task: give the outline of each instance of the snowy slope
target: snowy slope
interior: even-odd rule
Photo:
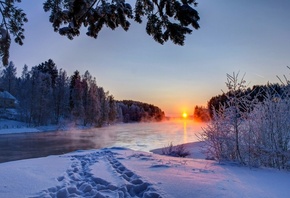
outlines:
[[[54,131],[59,130],[59,126],[55,125],[51,125],[38,127],[29,127],[27,123],[13,120],[4,119],[0,119],[0,135],[4,134],[8,134],[25,133],[33,133],[37,132]]]
[[[10,198],[25,197],[140,197],[212,197],[290,197],[290,173],[276,170],[266,169],[252,169],[244,167],[239,167],[235,165],[220,165],[215,162],[201,159],[185,158],[176,158],[145,152],[139,152],[127,149],[119,148],[104,149],[84,151],[80,151],[59,156],[51,156],[43,158],[24,160],[4,163],[0,164],[0,197]]]

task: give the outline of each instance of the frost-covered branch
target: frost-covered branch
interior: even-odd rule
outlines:
[[[201,135],[201,139],[206,141],[207,145],[207,152],[209,156],[219,161],[235,161],[245,165],[254,166],[263,166],[272,167],[280,169],[290,169],[290,98],[289,85],[284,84],[280,85],[276,84],[269,84],[263,87],[256,86],[251,92],[245,85],[244,77],[239,82],[238,77],[235,73],[232,75],[227,75],[227,83],[228,91],[221,97],[225,100],[218,105],[212,106],[212,119]]]

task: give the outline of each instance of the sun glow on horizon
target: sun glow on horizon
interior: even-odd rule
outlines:
[[[183,118],[187,118],[188,116],[188,115],[185,111],[182,115]]]

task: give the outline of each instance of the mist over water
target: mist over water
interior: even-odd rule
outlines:
[[[149,151],[153,149],[160,148],[167,146],[172,142],[173,145],[198,141],[197,134],[201,132],[201,128],[204,124],[195,122],[191,120],[173,120],[169,121],[148,123],[140,123],[118,124],[101,128],[95,128],[87,130],[76,130],[72,129],[67,131],[48,132],[38,133],[0,135],[0,162],[39,157],[62,154],[78,150],[97,149],[107,147],[124,147],[141,151]]]
[[[169,121],[157,123],[144,123],[128,125],[125,125],[122,132],[118,134],[113,145],[114,146],[118,146],[130,148],[134,150],[149,151],[153,149],[159,148],[170,145],[171,141],[174,145],[179,144],[198,141],[197,134],[202,131],[201,124],[188,120],[176,120],[174,121]]]

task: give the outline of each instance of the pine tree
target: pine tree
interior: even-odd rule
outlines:
[[[90,108],[89,101],[89,91],[90,87],[89,87],[92,80],[92,76],[91,75],[87,70],[83,76],[82,81],[83,97],[82,95],[83,99],[82,97],[84,112],[84,117],[83,121],[84,120],[83,124],[85,127],[88,123],[88,116],[89,118],[88,113]]]
[[[31,76],[29,71],[28,70],[28,66],[26,65],[24,65],[22,73],[20,80],[19,87],[19,91],[17,95],[18,101],[19,101],[20,119],[21,120],[27,123],[30,123],[30,113],[31,107],[30,107],[32,103],[31,104],[31,99],[32,93],[31,95],[32,89]]]
[[[70,109],[71,115],[72,115],[75,122],[78,123],[84,117],[83,98],[83,88],[81,80],[81,77],[78,71],[75,71],[73,76],[71,77],[70,86],[70,99],[69,103],[70,105]]]
[[[97,38],[103,27],[107,27],[113,30],[120,27],[128,31],[133,20],[137,23],[142,23],[145,17],[147,18],[146,29],[147,34],[151,36],[157,42],[162,44],[170,40],[175,44],[183,45],[185,40],[186,35],[191,34],[194,29],[199,29],[199,14],[195,8],[197,4],[195,0],[162,0],[158,1],[154,0],[136,0],[134,7],[130,5],[134,2],[123,0],[104,0],[100,1],[92,0],[46,0],[43,7],[45,12],[50,12],[49,20],[52,24],[54,31],[66,36],[70,39],[80,35],[80,29],[87,28],[87,36]],[[2,58],[3,65],[8,65],[9,52],[11,41],[10,35],[14,36],[14,41],[20,45],[23,45],[24,35],[24,23],[28,22],[26,15],[21,8],[14,4],[21,2],[21,0],[14,1],[8,0],[0,1],[0,16],[2,16],[2,23],[0,26],[0,55]]]
[[[70,94],[69,103],[70,111],[71,113],[75,105],[74,103],[73,96],[73,92],[77,82],[79,82],[81,77],[80,76],[79,71],[76,70],[73,75],[73,76],[70,77]]]
[[[99,96],[98,87],[96,83],[96,79],[94,77],[93,79],[90,83],[89,96],[88,106],[89,106],[88,112],[87,113],[86,111],[87,115],[88,122],[92,125],[98,126],[99,125],[99,121],[101,118],[101,101],[99,100]]]
[[[32,71],[33,88],[32,92],[33,94],[32,98],[31,113],[31,119],[33,124],[37,126],[41,125],[45,125],[50,123],[53,116],[53,112],[52,108],[46,108],[52,106],[53,97],[52,96],[51,79],[50,75],[47,74],[40,71],[36,68],[33,68]]]
[[[116,103],[113,96],[111,95],[108,96],[109,110],[109,116],[108,114],[109,123],[114,123],[116,121],[117,117],[117,108]]]
[[[100,103],[100,110],[101,114],[99,119],[98,122],[98,126],[100,127],[108,123],[109,117],[109,104],[107,98],[108,94],[109,93],[104,91],[103,87],[98,87],[98,99]]]
[[[66,72],[61,69],[60,68],[56,81],[56,85],[54,89],[53,90],[55,109],[55,123],[58,124],[61,118],[68,118],[69,112],[69,107],[68,103],[69,99],[69,85],[68,78]]]
[[[8,0],[2,1],[0,1],[0,11],[2,19],[2,22],[0,26],[0,56],[2,57],[2,61],[3,65],[8,65],[9,53],[11,41],[11,39],[10,35],[12,35],[14,38],[15,43],[20,44],[18,45],[23,45],[24,35],[24,23],[28,22],[26,15],[21,8],[19,8],[14,4],[21,2],[21,0],[14,1]]]
[[[192,32],[191,28],[196,29],[200,28],[198,22],[200,18],[198,12],[193,7],[197,6],[196,0],[175,0],[167,1],[137,0],[133,9],[129,2],[121,1],[120,0],[114,1],[106,0],[102,1],[88,0],[75,0],[68,2],[64,0],[55,1],[51,0],[47,0],[44,4],[44,10],[51,13],[50,19],[55,31],[72,39],[80,34],[80,30],[83,26],[87,27],[87,35],[92,37],[97,38],[99,33],[104,26],[108,27],[113,30],[120,26],[126,31],[130,28],[130,24],[129,20],[134,19],[135,22],[142,23],[143,17],[147,17],[146,31],[148,35],[152,36],[154,40],[161,44],[169,40],[170,40],[175,44],[184,45],[185,35]]]
[[[39,64],[36,68],[40,71],[44,73],[49,74],[51,79],[51,84],[52,88],[54,88],[56,83],[56,80],[58,76],[58,70],[56,65],[52,59],[48,59],[50,60],[44,62],[44,63]]]
[[[17,81],[16,72],[16,68],[13,62],[9,62],[8,66],[4,68],[3,73],[3,74],[1,82],[1,86],[2,88],[10,93],[15,96],[17,94],[16,85]]]

